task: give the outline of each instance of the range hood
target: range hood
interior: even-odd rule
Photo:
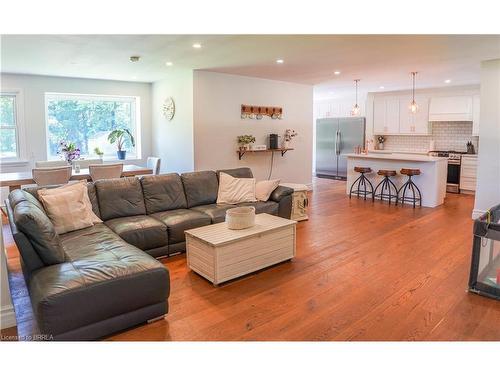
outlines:
[[[473,96],[443,96],[441,97],[432,97],[430,102],[429,113],[429,122],[473,122]]]

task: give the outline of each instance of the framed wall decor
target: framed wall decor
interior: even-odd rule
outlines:
[[[163,106],[163,115],[170,121],[172,120],[175,114],[175,103],[172,97],[167,97],[169,98],[165,99]]]

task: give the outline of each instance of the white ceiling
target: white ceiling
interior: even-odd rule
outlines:
[[[500,35],[463,35],[447,36],[403,35],[397,36],[369,35],[153,35],[1,35],[1,72],[148,82],[164,79],[170,71],[181,68],[199,69],[315,85],[316,97],[336,96],[348,90],[352,92],[354,79],[360,78],[360,91],[381,91],[380,86],[384,86],[384,90],[409,89],[410,81],[409,72],[418,71],[418,87],[444,86],[444,80],[451,79],[450,85],[479,84],[479,67],[482,60],[500,58]],[[141,55],[140,61],[134,64],[128,60],[131,55]],[[196,42],[202,43],[202,49],[195,49],[191,46]],[[279,58],[284,59],[284,64],[278,65],[275,61]],[[164,64],[170,60],[174,65],[170,68]],[[336,69],[342,72],[337,77],[333,73]]]

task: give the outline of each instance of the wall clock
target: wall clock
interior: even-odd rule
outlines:
[[[175,114],[175,105],[174,101],[172,97],[168,97],[164,102],[163,107],[163,113],[164,115],[169,121],[172,120]]]

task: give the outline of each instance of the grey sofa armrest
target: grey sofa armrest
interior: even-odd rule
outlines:
[[[293,194],[294,190],[291,188],[283,186],[278,186],[271,194],[270,199],[274,201],[279,203],[282,199]]]
[[[278,211],[278,216],[283,218],[290,219],[291,218],[292,204],[292,195],[294,191],[292,188],[282,186],[278,186],[271,194],[270,199],[271,200],[279,204]]]

